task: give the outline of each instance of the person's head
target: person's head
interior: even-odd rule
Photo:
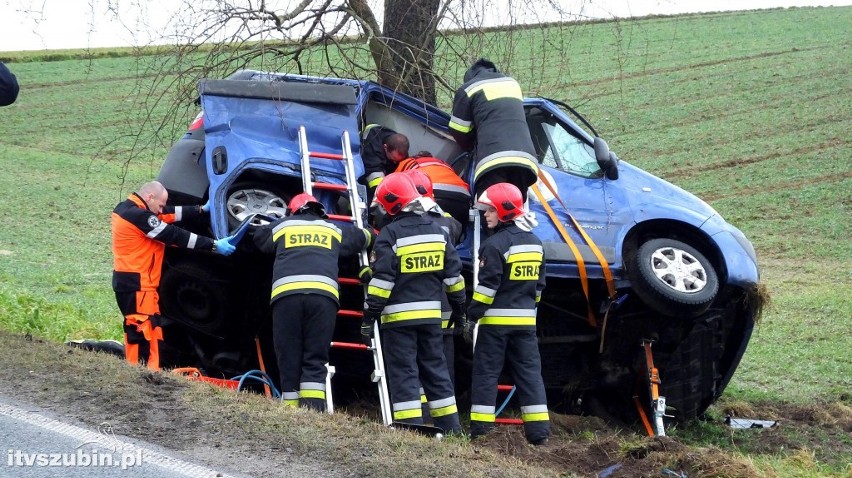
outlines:
[[[151,181],[142,185],[136,194],[143,199],[150,211],[156,214],[160,214],[167,202],[168,198],[168,192],[160,182],[156,181]]]
[[[477,201],[477,207],[485,211],[485,218],[489,228],[494,228],[500,223],[507,223],[524,214],[524,202],[523,197],[520,191],[515,185],[508,183],[498,183],[487,188],[479,197]]]
[[[291,199],[288,205],[288,215],[296,215],[308,212],[313,212],[321,216],[325,215],[324,206],[313,196],[306,193],[300,193]]]
[[[476,76],[481,72],[486,71],[492,72],[499,73],[499,71],[494,63],[487,59],[483,58],[478,58],[465,73],[463,79],[464,82],[468,82]]]
[[[392,216],[397,215],[407,204],[421,196],[414,183],[408,175],[404,173],[392,173],[385,177],[376,189],[374,201],[381,205],[388,214]]]
[[[417,169],[411,169],[404,172],[406,174],[412,179],[419,194],[434,200],[433,183],[427,174]]]
[[[396,163],[408,158],[409,148],[409,140],[405,135],[398,133],[394,133],[388,137],[383,146],[387,158]]]

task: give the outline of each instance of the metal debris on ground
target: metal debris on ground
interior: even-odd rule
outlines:
[[[725,424],[735,429],[769,428],[773,427],[777,425],[777,420],[762,420],[742,418],[737,418],[729,416],[726,416],[725,420]]]

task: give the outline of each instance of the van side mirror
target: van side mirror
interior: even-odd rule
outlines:
[[[609,150],[606,141],[599,137],[595,137],[593,145],[596,159],[599,166],[605,174],[608,179],[613,180],[618,179],[618,171],[617,167],[618,159],[617,155]]]

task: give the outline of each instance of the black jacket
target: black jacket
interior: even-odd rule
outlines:
[[[523,327],[535,327],[536,308],[545,285],[545,262],[542,244],[539,238],[530,232],[523,231],[513,223],[499,226],[495,233],[484,241],[479,252],[480,263],[479,282],[474,291],[468,310],[468,318],[483,325],[493,325]]]
[[[516,80],[499,72],[492,62],[480,58],[465,74],[464,82],[455,93],[452,115],[449,125],[449,132],[463,149],[472,150],[475,167],[474,183],[486,172],[498,168],[509,167],[517,169],[512,173],[521,175],[529,187],[537,181],[538,163],[524,112],[522,91]]]
[[[15,75],[0,61],[0,106],[6,106],[15,102],[19,92],[19,86]]]
[[[340,256],[344,257],[353,255],[368,247],[374,238],[371,230],[347,226],[340,227],[312,212],[307,212],[287,217],[269,225],[258,228],[254,235],[254,242],[261,251],[267,253],[275,253],[271,299],[272,303],[280,297],[296,294],[320,294],[339,302],[338,273],[338,260]]]
[[[441,297],[444,293],[444,284],[454,310],[462,311],[465,299],[464,280],[461,274],[462,263],[455,249],[448,240],[442,228],[428,214],[402,213],[381,230],[373,250],[373,277],[368,287],[368,294],[365,307],[365,316],[381,316],[382,328],[432,323],[441,324]]]
[[[384,149],[384,144],[390,136],[396,133],[394,130],[379,125],[371,124],[365,128],[361,144],[361,156],[365,171],[360,181],[370,189],[374,189],[385,175],[393,172],[396,166],[393,162],[388,159]]]

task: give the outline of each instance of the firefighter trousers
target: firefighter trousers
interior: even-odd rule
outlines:
[[[482,435],[494,428],[498,380],[504,366],[504,362],[508,364],[514,384],[524,423],[524,430],[527,440],[532,443],[540,442],[548,437],[550,429],[546,395],[542,377],[540,356],[534,328],[524,328],[487,325],[480,326],[474,352],[472,371],[471,400],[471,420],[470,431],[472,439]]]
[[[326,408],[326,388],[325,383],[330,345],[334,330],[338,304],[330,298],[316,294],[295,294],[278,298],[272,305],[274,346],[279,370],[280,384],[283,400],[287,405],[308,407],[323,412]]]
[[[435,425],[447,433],[461,433],[461,429],[456,402],[444,355],[442,330],[438,324],[421,324],[419,325],[407,325],[384,329],[382,336],[394,421],[415,424],[423,424],[420,395],[420,380],[428,400],[429,412]]]
[[[156,290],[148,290],[144,291],[115,291],[116,301],[120,311],[124,317],[124,327],[125,357],[128,362],[134,365],[144,362],[149,369],[156,371],[160,370],[160,343],[163,339],[163,332],[161,326],[161,320],[158,302],[159,297]]]

